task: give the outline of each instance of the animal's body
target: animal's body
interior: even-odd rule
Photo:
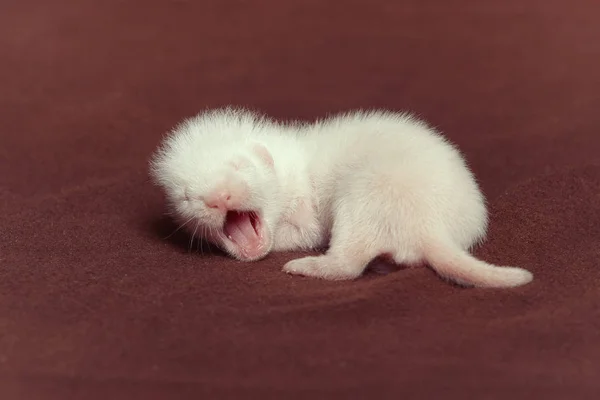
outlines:
[[[485,201],[473,175],[457,148],[426,124],[409,115],[382,111],[345,113],[312,123],[280,123],[248,111],[229,108],[205,112],[186,120],[170,133],[152,159],[151,168],[155,180],[164,190],[173,212],[193,233],[215,244],[238,260],[251,261],[263,258],[271,251],[328,248],[324,254],[292,260],[282,268],[288,273],[330,279],[351,279],[359,277],[372,259],[381,256],[404,265],[428,265],[444,277],[461,284],[483,287],[512,287],[528,283],[533,275],[525,269],[490,265],[471,256],[468,251],[485,237],[488,220]]]

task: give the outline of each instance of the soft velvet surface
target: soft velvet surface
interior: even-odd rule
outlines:
[[[593,0],[442,0],[366,1],[102,0],[4,0],[0,15],[0,398],[4,399],[313,398],[336,399],[386,398],[596,399],[600,389],[600,2]],[[147,160],[164,133],[176,123],[202,109],[228,104],[248,106],[281,118],[315,118],[340,110],[375,107],[414,111],[441,130],[464,151],[488,199],[491,215],[489,238],[475,253],[489,262],[526,267],[536,275],[531,285],[509,290],[462,289],[444,283],[428,269],[403,269],[384,275],[370,274],[354,282],[328,282],[289,276],[279,271],[284,262],[300,254],[275,254],[253,265],[232,261],[216,251],[189,249],[189,238],[179,233],[165,239],[175,228],[166,216],[161,193],[148,181]]]

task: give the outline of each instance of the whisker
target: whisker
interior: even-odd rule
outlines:
[[[200,223],[200,221],[197,221],[197,223],[192,235],[190,239],[189,250],[190,254],[193,247],[193,242],[195,238],[196,233]]]
[[[177,232],[181,229],[187,224],[195,218],[193,217],[191,217],[177,228],[170,234],[162,239],[163,240],[169,239],[171,237]]]
[[[210,254],[210,255],[214,255],[213,250],[214,249],[213,246],[208,246],[208,250]],[[218,229],[214,228],[210,228],[213,229],[216,231]],[[213,235],[215,234],[213,231]]]
[[[200,229],[200,233],[198,239],[197,237],[198,242],[196,248],[196,252],[201,254],[202,240],[203,236],[204,237],[203,233],[205,228],[203,227],[205,226],[201,226]]]
[[[207,227],[207,228],[209,232],[208,232],[211,238],[215,236],[214,234],[213,227]],[[211,243],[210,241],[205,241],[206,247],[208,251],[209,256],[210,255]]]
[[[203,244],[204,240],[201,240],[199,243],[199,247],[201,256],[204,256],[203,248]],[[206,237],[207,227],[205,226],[203,226],[202,233],[202,237],[204,238]]]

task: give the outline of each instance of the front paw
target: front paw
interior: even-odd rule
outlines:
[[[328,256],[320,256],[316,257],[306,257],[293,260],[286,263],[283,268],[283,271],[289,274],[298,275],[330,280],[347,280],[356,278],[361,274],[352,271],[334,262]]]
[[[295,259],[288,262],[283,266],[283,271],[289,274],[295,275],[299,275],[313,277],[320,277],[322,274],[318,261],[316,259],[319,257],[305,257],[303,258]]]

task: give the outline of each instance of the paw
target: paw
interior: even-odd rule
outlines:
[[[362,271],[356,272],[344,267],[327,256],[319,256],[317,257],[306,257],[289,261],[283,266],[283,271],[289,274],[295,275],[299,275],[329,280],[348,280],[357,278]]]
[[[289,274],[295,275],[299,275],[313,277],[321,277],[323,273],[320,266],[318,261],[316,259],[319,257],[304,257],[287,262],[283,267],[283,271]]]

